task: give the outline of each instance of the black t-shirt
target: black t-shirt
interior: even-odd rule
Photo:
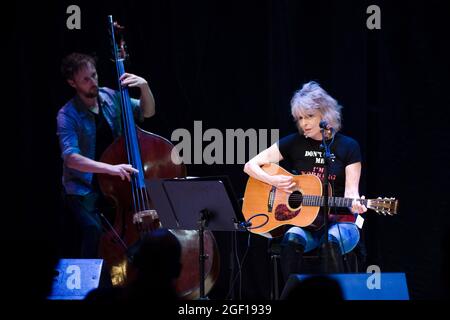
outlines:
[[[91,113],[95,116],[96,130],[96,135],[95,156],[95,160],[99,161],[102,154],[106,149],[113,141],[113,136],[111,128],[108,123],[104,115],[102,110],[101,103],[99,103],[99,114]]]
[[[323,155],[324,151],[321,147],[322,141],[307,138],[299,133],[294,133],[279,140],[277,144],[280,152],[286,162],[288,170],[297,175],[304,174],[313,174],[319,177],[323,182],[324,170],[324,159]],[[361,154],[359,144],[353,139],[338,132],[335,136],[330,148],[335,157],[331,162],[329,169],[329,181],[332,187],[334,196],[343,197],[345,190],[345,167],[351,164],[361,161]],[[336,213],[348,214],[348,209],[344,208],[337,208],[336,212],[332,209],[331,213]],[[327,141],[328,145],[332,141],[331,139]]]
[[[100,160],[101,156],[106,149],[114,140],[111,128],[107,121],[105,117],[101,106],[101,102],[99,100],[99,110],[98,114],[91,112],[95,116],[96,130],[95,160],[98,161]],[[94,189],[99,190],[98,182],[96,173],[95,175],[94,173],[92,182]]]

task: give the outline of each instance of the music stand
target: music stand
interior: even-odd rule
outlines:
[[[215,177],[187,178],[146,180],[147,188],[159,218],[163,227],[168,229],[199,230],[200,296],[200,300],[204,300],[208,299],[205,295],[205,282],[204,265],[205,261],[208,257],[204,255],[204,230],[219,231],[246,231],[246,223],[235,196],[228,177],[224,176],[219,176]]]

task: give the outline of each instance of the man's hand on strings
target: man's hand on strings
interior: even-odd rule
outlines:
[[[147,81],[143,78],[133,74],[128,73],[124,73],[120,78],[121,84],[122,86],[129,87],[137,87],[142,88],[148,85]]]
[[[129,181],[131,181],[131,174],[140,172],[138,170],[134,168],[129,164],[120,164],[116,165],[110,165],[109,167],[108,174],[116,176],[118,176],[123,180],[125,180],[125,178]]]

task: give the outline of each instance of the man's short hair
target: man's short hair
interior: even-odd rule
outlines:
[[[90,63],[95,67],[96,65],[96,58],[90,55],[75,52],[68,55],[62,60],[61,69],[61,73],[65,80],[72,79],[75,73],[77,73],[81,69],[85,67]]]

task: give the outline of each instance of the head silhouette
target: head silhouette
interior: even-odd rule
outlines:
[[[181,270],[181,246],[179,241],[176,236],[167,229],[160,228],[148,233],[142,238],[132,259],[132,263],[137,270],[138,274],[138,278],[154,278],[160,281],[169,281],[178,278]]]
[[[302,300],[317,301],[317,299],[324,299],[327,301],[341,301],[344,299],[341,287],[337,281],[325,275],[314,275],[316,276],[311,276],[301,281],[296,278],[292,279],[290,278],[283,293],[283,298],[287,300],[295,300],[299,301]]]
[[[130,248],[128,252],[133,271],[128,283],[123,287],[99,288],[90,292],[86,298],[87,300],[100,303],[123,302],[129,303],[135,302],[139,303],[153,301],[170,301],[179,299],[176,291],[175,282],[181,271],[181,245],[176,236],[166,229],[157,229],[147,233],[134,245]]]

